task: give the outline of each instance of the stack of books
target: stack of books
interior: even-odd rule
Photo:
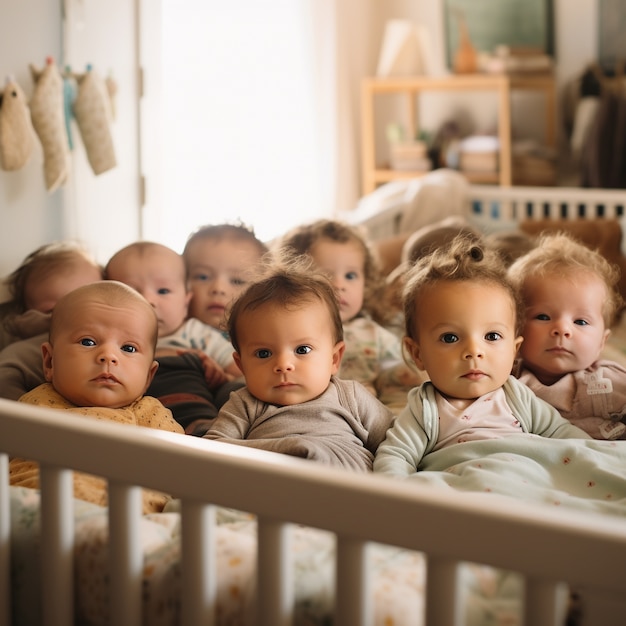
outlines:
[[[499,143],[496,137],[490,136],[474,135],[461,140],[459,148],[459,168],[462,172],[470,174],[486,174],[497,173],[499,168]]]
[[[432,162],[428,155],[428,147],[425,141],[416,140],[414,141],[404,141],[394,142],[390,144],[390,166],[392,170],[407,171],[426,172],[432,170]]]

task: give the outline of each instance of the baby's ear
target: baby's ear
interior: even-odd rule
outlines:
[[[345,351],[345,341],[341,341],[336,343],[333,349],[332,362],[332,373],[335,374],[338,372],[340,367],[342,358]]]
[[[153,380],[157,370],[159,366],[159,362],[155,359],[152,363],[151,365],[148,373],[146,385],[143,393],[146,394],[145,393],[149,387]]]
[[[46,382],[51,382],[53,373],[52,356],[52,346],[50,342],[46,342],[41,345],[43,364],[43,370]]]
[[[409,337],[403,337],[403,345],[404,351],[408,354],[410,358],[415,364],[418,369],[423,370],[425,369],[422,361],[420,357],[420,353],[421,353],[419,344],[416,341]]]

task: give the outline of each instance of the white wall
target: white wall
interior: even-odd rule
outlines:
[[[0,171],[0,275],[6,275],[29,253],[41,244],[64,238],[78,239],[88,245],[99,261],[104,262],[116,249],[139,236],[139,187],[137,102],[136,35],[135,3],[127,0],[67,0],[63,3],[46,0],[1,0],[0,33],[0,87],[4,88],[4,76],[13,75],[30,99],[34,86],[28,68],[29,62],[42,68],[47,56],[52,56],[61,69],[68,63],[75,72],[83,71],[88,62],[104,77],[111,69],[119,86],[117,101],[118,115],[112,127],[118,167],[97,177],[92,173],[75,127],[73,134],[77,144],[72,159],[72,170],[67,186],[50,193],[46,192],[43,175],[43,152],[37,139],[34,153],[24,168],[15,172]],[[65,24],[62,19],[61,7],[64,3],[67,10]]]

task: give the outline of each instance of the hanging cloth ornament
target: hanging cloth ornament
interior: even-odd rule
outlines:
[[[4,93],[0,93],[0,166],[3,170],[12,171],[21,169],[29,159],[33,151],[35,143],[35,135],[25,94],[20,87],[12,78],[7,77]]]
[[[66,182],[70,171],[70,158],[67,135],[65,127],[63,97],[63,81],[61,75],[53,61],[52,57],[47,57],[45,69],[41,70],[31,64],[29,65],[35,85],[34,92],[30,102],[30,108],[32,123],[43,148],[45,181],[47,189],[50,193]]]
[[[110,128],[110,106],[108,102],[109,97],[104,82],[91,66],[87,66],[87,71],[81,75],[76,75],[78,90],[74,106],[74,113],[92,170],[97,175],[105,172],[116,166],[116,160]]]

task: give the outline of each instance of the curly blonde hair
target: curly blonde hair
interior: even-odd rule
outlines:
[[[526,280],[530,275],[534,278],[556,275],[566,277],[579,273],[595,274],[605,285],[607,294],[602,305],[603,319],[607,328],[612,326],[616,319],[618,312],[622,309],[624,302],[618,288],[620,277],[619,267],[610,263],[598,251],[591,248],[564,232],[546,233],[539,236],[536,246],[532,250],[516,260],[508,270],[509,277],[524,299],[527,288]]]
[[[509,279],[501,258],[497,252],[489,248],[471,236],[460,234],[448,246],[440,248],[420,259],[408,270],[403,297],[406,336],[414,340],[418,340],[416,333],[420,299],[431,286],[443,282],[476,282],[500,286],[503,290],[509,294],[516,314],[516,334],[520,331],[522,320],[520,299],[517,291]]]

